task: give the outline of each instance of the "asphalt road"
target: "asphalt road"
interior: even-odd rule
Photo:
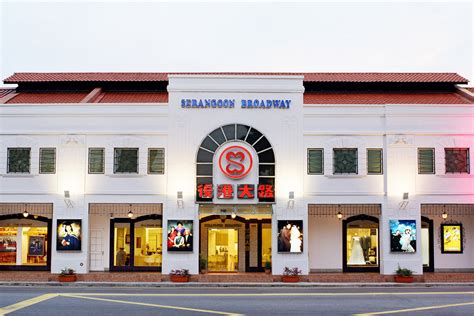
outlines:
[[[353,315],[357,314],[374,315],[474,315],[474,287],[422,288],[418,287],[374,288],[269,288],[262,287],[254,288],[166,288],[68,287],[16,287],[0,287],[0,315],[115,315],[235,315],[239,314],[252,315]]]

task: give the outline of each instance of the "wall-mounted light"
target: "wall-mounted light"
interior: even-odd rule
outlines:
[[[446,220],[448,217],[448,213],[446,211],[446,205],[443,205],[443,212],[441,216],[442,216],[443,220]]]
[[[132,204],[130,204],[129,207],[129,211],[127,215],[129,218],[133,218],[134,214],[132,211]]]
[[[341,205],[338,205],[338,210],[339,210],[337,214],[336,215],[339,220],[341,220],[343,217],[343,215],[341,211]]]
[[[73,204],[70,198],[70,192],[69,190],[65,190],[64,193],[64,201],[66,205],[68,208],[72,208],[73,206]]]
[[[26,219],[29,215],[29,214],[27,210],[27,204],[24,204],[24,210],[23,215]]]
[[[402,196],[402,202],[399,203],[399,209],[401,210],[405,210],[407,207],[409,203],[409,192],[404,192]]]
[[[290,191],[289,194],[288,208],[290,209],[294,208],[294,191]]]
[[[184,206],[183,196],[183,192],[181,191],[177,191],[177,204],[178,208],[183,208]]]

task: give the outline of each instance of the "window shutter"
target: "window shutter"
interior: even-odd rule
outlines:
[[[308,152],[308,174],[323,174],[323,149],[309,149]]]
[[[151,174],[164,174],[165,154],[165,153],[164,149],[149,149],[148,162],[148,173]]]
[[[103,148],[90,148],[89,151],[89,173],[92,174],[99,174],[104,173],[104,163],[105,157]]]
[[[138,148],[115,148],[114,165],[114,173],[138,173]]]
[[[381,174],[383,173],[382,154],[382,149],[368,149],[367,152],[367,161],[368,165],[367,170],[368,174]]]
[[[8,166],[7,173],[30,173],[30,158],[31,148],[8,148],[8,159],[7,168]]]
[[[418,151],[418,164],[419,174],[435,174],[435,153],[433,148],[419,148]]]
[[[333,163],[334,161],[333,172],[335,174],[358,174],[358,154],[356,148],[342,148],[340,149],[333,149]]]
[[[55,174],[56,154],[55,148],[40,148],[40,153],[39,173],[42,174]]]
[[[469,159],[469,148],[445,148],[446,173],[470,173],[469,164],[470,164]]]

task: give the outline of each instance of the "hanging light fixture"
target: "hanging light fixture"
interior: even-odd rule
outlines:
[[[236,214],[234,210],[231,215],[231,218],[234,219],[236,218]]]
[[[341,211],[340,212],[341,208],[341,205],[338,205],[338,210],[339,210],[336,216],[337,216],[337,217],[340,221],[343,217],[343,215]]]
[[[129,218],[133,218],[134,215],[132,211],[132,204],[129,205],[129,210],[128,214],[127,214]]]
[[[24,210],[23,215],[26,219],[29,215],[29,214],[27,210],[27,205],[25,202],[24,206]]]
[[[442,216],[443,220],[446,220],[448,217],[448,213],[446,211],[446,205],[443,205],[443,211]]]

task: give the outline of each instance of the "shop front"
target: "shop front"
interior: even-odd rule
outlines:
[[[1,204],[0,207],[5,215],[0,215],[0,270],[50,270],[51,262],[51,242],[52,220],[44,215],[52,214],[52,205],[48,204],[20,204]],[[9,215],[4,213],[10,212]]]
[[[162,205],[151,203],[93,203],[89,205],[90,227],[90,271],[102,271],[106,270],[113,271],[161,271],[163,257],[163,240]]]
[[[261,205],[235,206],[231,207],[232,211],[228,212],[229,206],[224,205],[210,206],[202,205],[200,209],[200,257],[207,259],[207,267],[209,272],[263,272],[266,266],[271,265],[272,253],[272,228],[271,223],[272,205]]]

